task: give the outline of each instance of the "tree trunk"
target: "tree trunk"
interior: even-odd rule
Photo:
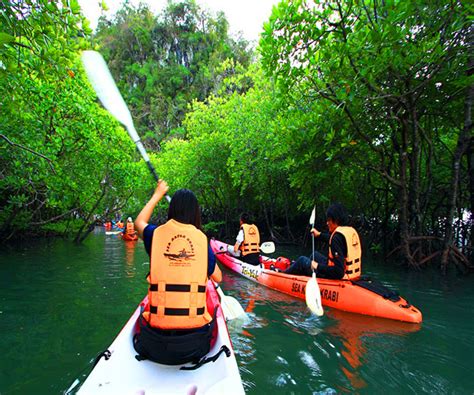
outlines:
[[[470,140],[469,148],[467,153],[468,165],[469,182],[470,200],[470,217],[467,226],[469,230],[470,234],[470,241],[468,244],[468,249],[467,254],[470,262],[474,262],[474,137],[471,135]]]
[[[419,160],[421,152],[420,141],[420,135],[418,127],[418,117],[413,97],[410,96],[409,100],[409,104],[411,132],[411,141],[410,166],[409,201],[410,216],[409,220],[411,226],[412,234],[416,236],[420,235],[421,231],[421,223],[420,219],[421,217],[420,194],[420,177]]]
[[[400,189],[399,212],[400,239],[402,259],[409,265],[414,265],[413,259],[410,252],[410,246],[409,242],[410,238],[409,217],[409,193],[407,185],[408,184],[407,175],[407,170],[408,156],[407,152],[408,144],[408,133],[406,120],[404,120],[401,129],[402,143],[399,152],[399,162],[400,180],[401,184]]]
[[[74,240],[76,243],[80,243],[85,240],[88,234],[92,231],[91,227],[92,223],[90,223],[90,219],[92,215],[93,215],[106,193],[107,189],[107,184],[105,183],[102,189],[101,195],[100,196],[87,216],[84,220],[84,223],[78,231]],[[83,235],[82,233],[87,226],[87,230],[86,230]]]
[[[453,243],[453,221],[458,194],[458,189],[462,157],[467,151],[471,143],[472,137],[472,108],[474,100],[474,84],[471,84],[467,89],[464,110],[464,127],[459,135],[453,160],[453,164],[451,186],[451,195],[449,200],[448,211],[445,227],[445,237],[441,262],[443,272],[446,272],[449,257],[450,247]],[[474,27],[470,26],[468,36],[467,45],[469,53],[468,67],[466,73],[468,75],[472,75],[474,68]],[[471,190],[471,220],[473,215],[472,211],[472,188]],[[470,178],[471,182],[473,176],[471,171]]]

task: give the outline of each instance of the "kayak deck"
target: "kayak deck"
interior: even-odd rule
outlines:
[[[107,361],[103,356],[79,389],[78,394],[195,394],[220,394],[226,392],[238,394],[244,394],[243,388],[237,364],[225,321],[219,303],[217,294],[212,284],[208,281],[207,290],[209,296],[207,304],[218,308],[217,317],[217,338],[207,356],[214,356],[220,349],[225,344],[232,354],[228,358],[223,352],[215,362],[205,364],[195,370],[179,370],[182,365],[174,366],[163,365],[147,360],[139,361],[135,358],[136,352],[133,346],[133,338],[137,325],[137,321],[141,311],[148,302],[147,297],[142,301],[126,324],[108,349],[111,355]],[[190,363],[183,366],[191,366]]]
[[[417,308],[411,305],[403,298],[383,287],[388,292],[385,294],[378,291],[376,286],[371,287],[370,281],[333,280],[317,278],[320,289],[322,304],[328,307],[350,312],[414,323],[422,323],[422,314]],[[218,254],[216,256],[220,262],[233,271],[251,280],[276,290],[301,299],[305,299],[305,288],[310,277],[287,274],[266,269],[262,265],[258,266],[247,264],[228,254]],[[214,252],[226,250],[227,244],[211,239],[211,246]],[[262,256],[261,260],[267,261],[272,259]]]

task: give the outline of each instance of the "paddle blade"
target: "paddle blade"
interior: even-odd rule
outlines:
[[[275,245],[273,242],[269,241],[261,244],[260,249],[263,253],[268,254],[274,253],[275,251]]]
[[[316,274],[313,272],[312,278],[308,281],[305,290],[305,295],[306,303],[308,307],[312,313],[318,316],[322,316],[324,313],[322,306],[321,300],[321,296],[319,287],[318,283],[316,279]]]
[[[315,207],[314,207],[311,214],[310,218],[309,223],[314,227],[316,212],[315,214]]]
[[[235,298],[225,295],[222,290],[218,284],[214,282],[214,285],[220,298],[222,308],[224,316],[226,320],[232,320],[239,317],[245,316],[246,314],[239,302]]]
[[[240,317],[244,317],[246,314],[239,302],[234,298],[229,296],[225,296],[225,297],[221,299],[221,304],[223,311],[226,320],[233,320]]]
[[[133,126],[133,121],[129,110],[118,89],[106,63],[101,54],[95,51],[88,50],[82,52],[82,61],[87,75],[90,82],[103,106],[121,123],[126,127],[133,141],[139,140],[138,135],[135,136],[136,132]]]

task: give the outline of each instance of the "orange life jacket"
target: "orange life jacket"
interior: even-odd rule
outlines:
[[[150,284],[148,294],[150,305],[150,312],[143,312],[143,317],[149,322],[152,327],[163,329],[189,329],[201,327],[210,322],[212,318],[207,310],[206,301],[206,291],[208,264],[208,245],[207,236],[191,224],[183,224],[174,220],[170,220],[165,224],[154,230],[151,249],[150,273],[147,279]]]
[[[328,266],[334,266],[334,258],[332,252],[331,243],[333,235],[337,232],[343,235],[345,239],[347,247],[347,255],[344,261],[344,275],[343,279],[351,280],[360,277],[361,273],[361,245],[358,233],[354,228],[346,226],[338,226],[331,235],[329,242]]]
[[[242,229],[244,233],[244,239],[239,248],[241,251],[241,256],[245,256],[249,254],[258,253],[260,252],[259,246],[260,244],[260,240],[259,231],[256,225],[250,224],[243,224],[240,229]]]
[[[126,233],[130,235],[134,235],[135,234],[134,223],[132,222],[127,222],[126,229]]]

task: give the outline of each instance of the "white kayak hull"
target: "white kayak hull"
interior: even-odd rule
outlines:
[[[230,358],[223,352],[216,361],[205,364],[195,370],[179,370],[182,365],[174,366],[163,365],[147,360],[139,361],[135,358],[136,354],[133,345],[133,337],[140,312],[140,305],[108,349],[111,355],[107,361],[103,356],[79,389],[77,394],[131,394],[135,395],[162,394],[245,394],[225,320],[220,306],[216,317],[218,329],[217,339],[207,356],[212,356],[219,352],[221,346],[226,345],[230,352]],[[218,298],[213,287],[209,282],[207,291],[213,293],[212,298]]]

